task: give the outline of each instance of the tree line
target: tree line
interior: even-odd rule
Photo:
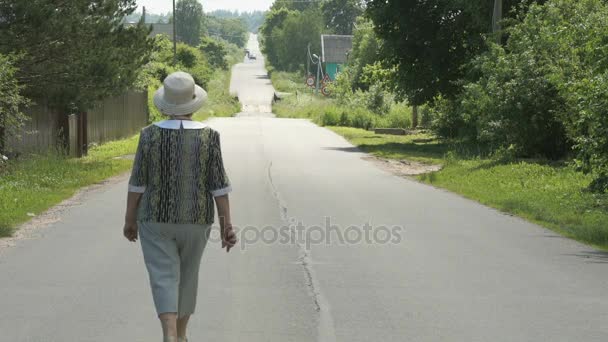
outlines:
[[[181,11],[175,15],[185,21],[198,22],[197,30],[193,33],[190,26],[184,25],[177,30],[182,38],[178,46],[178,53],[174,64],[172,44],[168,37],[149,37],[152,28],[141,20],[134,24],[127,24],[127,18],[134,15],[137,6],[135,0],[76,0],[59,3],[45,0],[16,1],[12,0],[0,0],[0,153],[5,154],[11,148],[4,143],[9,135],[18,135],[21,127],[27,118],[21,113],[25,106],[39,102],[67,114],[84,111],[100,100],[120,94],[129,89],[138,89],[157,86],[171,70],[186,70],[192,73],[199,84],[206,85],[215,68],[227,68],[226,56],[235,43],[243,47],[246,37],[246,25],[242,22],[234,23],[205,16],[197,0],[180,0],[176,3]],[[210,29],[221,31],[225,35],[211,35]]]
[[[304,70],[302,52],[310,42],[317,51],[320,33],[354,33],[354,44],[347,67],[334,84],[336,97],[378,92],[423,108],[423,122],[439,137],[469,144],[484,153],[507,158],[532,158],[570,160],[582,171],[593,176],[591,190],[605,193],[608,189],[608,31],[608,4],[601,0],[501,0],[504,16],[496,33],[493,22],[494,1],[470,0],[365,0],[328,0],[321,2],[275,2],[262,27],[264,49],[272,66],[280,70]]]

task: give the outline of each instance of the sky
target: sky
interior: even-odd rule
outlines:
[[[205,12],[207,12],[219,9],[237,10],[242,11],[265,10],[269,9],[274,0],[199,0],[203,6]],[[172,11],[172,0],[137,0],[140,7],[139,11],[141,11],[141,6],[145,6],[148,13],[153,13],[158,14],[170,12]]]

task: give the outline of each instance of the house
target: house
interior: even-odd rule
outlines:
[[[352,49],[353,35],[321,35],[322,61],[325,65],[326,72],[331,80],[335,80],[337,74],[348,60],[348,56]]]
[[[161,23],[154,23],[156,24],[151,24],[152,26],[152,31],[150,35],[152,37],[163,34],[169,37],[170,40],[173,40],[173,24]]]
[[[150,37],[154,37],[160,35],[165,35],[171,40],[173,40],[173,24],[171,23],[159,23],[147,24],[149,23],[145,24],[148,25],[152,27],[152,30],[150,34]],[[129,26],[134,26],[138,24],[136,23],[127,23],[124,25]]]

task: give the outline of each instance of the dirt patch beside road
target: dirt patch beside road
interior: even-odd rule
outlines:
[[[372,156],[367,156],[362,158],[373,163],[379,167],[384,170],[392,173],[398,176],[406,177],[407,176],[413,176],[427,173],[434,172],[441,170],[442,166],[440,165],[432,165],[416,162],[404,160],[398,160],[388,159]]]

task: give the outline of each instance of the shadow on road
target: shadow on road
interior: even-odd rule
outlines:
[[[572,254],[567,254],[565,255],[578,257],[586,260],[587,263],[591,263],[608,264],[608,252],[600,251],[583,251],[583,252]]]

